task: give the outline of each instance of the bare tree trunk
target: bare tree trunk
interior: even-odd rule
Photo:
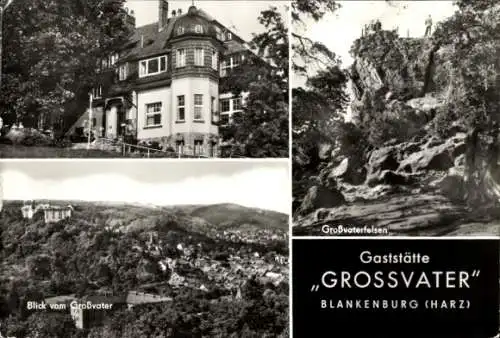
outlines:
[[[495,126],[486,133],[482,133],[478,127],[473,128],[472,132],[468,135],[466,140],[465,167],[465,175],[464,180],[466,184],[466,194],[465,199],[470,207],[485,207],[498,203],[498,196],[491,193],[491,187],[489,186],[492,182],[486,178],[497,170],[497,165],[499,150],[498,143],[498,128]]]

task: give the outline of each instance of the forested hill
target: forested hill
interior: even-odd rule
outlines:
[[[248,208],[230,206],[245,216],[239,228],[236,217],[227,212],[231,226],[224,225],[224,207],[215,205],[220,223],[206,221],[201,213],[190,215],[200,208],[210,216],[210,206],[163,207],[70,201],[50,202],[59,205],[72,205],[75,211],[70,218],[59,222],[46,224],[40,212],[32,219],[23,219],[20,209],[22,202],[6,201],[0,216],[0,322],[5,334],[18,337],[65,337],[112,337],[154,336],[158,332],[171,332],[166,337],[239,336],[247,334],[258,336],[286,334],[288,326],[288,267],[286,261],[288,255],[287,222],[278,225],[274,213],[268,219],[264,211],[258,219],[250,222],[244,212]],[[26,310],[26,301],[73,294],[78,297],[108,294],[121,295],[129,291],[140,291],[174,299],[170,303],[139,306],[107,315],[105,323],[87,330],[76,330],[69,313],[50,313]],[[264,322],[251,320],[257,313],[268,319]],[[228,322],[228,309],[234,312]]]

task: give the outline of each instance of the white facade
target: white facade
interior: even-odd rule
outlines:
[[[64,219],[71,218],[73,209],[71,206],[70,206],[62,208],[60,207],[48,208],[44,209],[44,217],[45,223],[53,223],[58,222]]]
[[[172,134],[172,112],[171,89],[168,87],[163,87],[137,92],[137,138],[140,140],[144,139],[165,137]],[[152,105],[158,102],[161,106],[160,116],[161,116],[160,124],[147,124],[148,116],[154,115],[151,113],[147,116],[148,105]]]
[[[184,77],[186,78],[174,79],[170,87],[163,87],[140,91],[137,95],[137,136],[138,140],[169,137],[178,134],[200,133],[207,134],[218,134],[218,127],[212,123],[212,113],[218,110],[218,84],[213,80],[206,78],[202,78]],[[198,98],[194,97],[198,94]]]

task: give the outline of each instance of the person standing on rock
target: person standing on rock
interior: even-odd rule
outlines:
[[[424,37],[429,37],[431,35],[432,23],[433,25],[432,19],[430,13],[425,21],[426,30],[425,31]]]

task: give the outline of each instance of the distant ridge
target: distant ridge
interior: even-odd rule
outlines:
[[[283,231],[288,231],[289,215],[274,211],[248,207],[232,203],[224,203],[205,205],[172,205],[164,206],[147,203],[108,201],[98,201],[100,202],[77,200],[52,200],[42,199],[34,201],[44,201],[45,203],[62,204],[70,204],[74,206],[76,211],[86,212],[87,209],[92,208],[96,212],[114,216],[105,216],[123,220],[127,224],[131,219],[135,219],[140,223],[136,224],[141,228],[141,223],[151,223],[155,219],[169,215],[176,218],[183,219],[189,223],[198,224],[198,226],[214,228],[219,230],[247,228],[258,230],[275,229]],[[5,200],[3,205],[22,204],[24,200]],[[199,220],[203,220],[202,224]]]

